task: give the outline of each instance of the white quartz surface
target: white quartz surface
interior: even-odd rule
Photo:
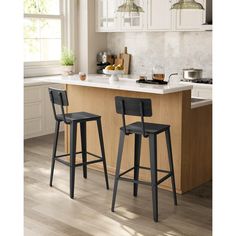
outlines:
[[[66,84],[83,86],[88,87],[92,87],[110,89],[130,91],[136,92],[140,92],[156,94],[165,94],[184,91],[187,90],[191,90],[193,86],[192,85],[188,85],[177,83],[170,83],[167,85],[160,85],[140,84],[135,81],[139,78],[134,76],[133,76],[129,78],[122,78],[117,82],[109,82],[109,76],[101,75],[87,75],[87,79],[84,81],[80,80],[78,75],[72,75],[74,76],[69,76],[65,77],[61,76],[56,76],[42,77],[41,76],[40,81],[44,82]]]
[[[200,101],[191,102],[191,109],[193,109],[205,106],[210,105],[212,104],[212,100],[210,99],[205,99],[197,97],[198,98],[192,97],[192,99],[196,99]]]
[[[204,88],[208,88],[212,89],[213,85],[211,84],[197,83],[190,82],[180,81],[181,84],[188,85],[189,84],[194,86],[195,87]]]
[[[36,77],[34,78],[25,78],[24,81],[24,85],[25,87],[32,86],[38,86],[43,85],[50,84],[53,82],[46,82],[42,79],[45,77]],[[51,76],[50,77],[51,79]]]

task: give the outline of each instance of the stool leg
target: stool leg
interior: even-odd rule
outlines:
[[[173,196],[174,200],[174,204],[177,205],[177,200],[176,189],[175,180],[174,169],[172,153],[171,140],[170,134],[170,130],[169,129],[165,131],[166,139],[168,154],[169,164],[171,173],[172,173],[171,177],[172,185]]]
[[[76,142],[77,128],[77,124],[76,122],[72,122],[70,125],[70,198],[74,199],[74,192],[75,174],[75,167],[76,149]]]
[[[157,176],[157,139],[155,134],[151,134],[149,137],[150,158],[151,176],[152,195],[153,207],[153,218],[155,222],[158,222],[158,195]]]
[[[103,135],[101,121],[101,119],[99,119],[98,121],[97,119],[97,123],[99,138],[100,144],[102,157],[103,161],[104,172],[106,184],[106,188],[109,189],[109,187],[108,176],[106,163],[105,152],[104,146]]]
[[[138,181],[139,179],[139,170],[140,160],[141,144],[142,135],[136,134],[135,135],[135,141],[134,158],[134,180]],[[133,188],[133,194],[136,198],[138,191],[138,183],[134,183]]]
[[[116,169],[114,184],[113,194],[112,203],[111,211],[114,212],[114,210],[116,198],[118,183],[118,182],[120,171],[121,162],[123,150],[125,134],[123,131],[120,131],[120,136],[118,152],[117,158]]]
[[[56,121],[55,130],[54,142],[53,147],[52,159],[51,166],[50,182],[49,186],[50,185],[52,188],[53,176],[54,172],[55,160],[57,148],[58,138],[60,125],[60,121]]]
[[[85,164],[87,161],[87,146],[86,129],[86,122],[81,122],[80,124],[81,140],[82,154],[82,158],[83,164],[84,162],[83,169],[83,176],[86,180],[87,176],[87,165],[85,165]]]

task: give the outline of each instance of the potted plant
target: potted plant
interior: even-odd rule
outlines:
[[[75,58],[74,53],[66,48],[65,47],[62,51],[61,60],[63,75],[69,75],[73,74],[73,67],[75,62]]]

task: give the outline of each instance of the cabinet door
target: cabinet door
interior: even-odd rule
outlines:
[[[144,12],[138,13],[140,14],[130,13],[118,13],[118,16],[121,20],[121,31],[125,31],[142,30],[147,29],[147,0],[136,0],[135,3],[139,6],[143,8]]]
[[[107,2],[109,1],[105,0],[96,0],[95,10],[96,12],[96,31],[99,32],[106,32],[107,28],[107,11],[108,7]]]
[[[202,88],[198,89],[198,96],[202,98],[208,99],[212,99],[212,89],[206,88]]]
[[[203,5],[204,9],[205,10],[194,10],[190,9],[182,10],[172,10],[175,15],[174,20],[175,30],[187,30],[191,31],[198,30],[202,30],[202,24],[206,23],[205,22],[206,14],[206,0],[198,0],[196,1],[200,3]]]
[[[120,17],[119,19],[117,11],[119,4],[120,6],[121,1],[119,0],[107,0],[107,31],[119,31],[120,29]]]
[[[148,29],[151,30],[171,30],[172,26],[172,10],[169,9],[171,9],[172,1],[170,0],[149,0],[148,3]]]
[[[31,86],[29,87],[25,87],[24,90],[24,138],[29,138],[39,136],[43,133],[44,125],[44,121],[43,117],[44,111],[44,95],[41,86]]]

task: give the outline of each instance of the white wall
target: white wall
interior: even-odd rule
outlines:
[[[107,33],[95,33],[95,0],[79,0],[78,9],[78,48],[77,52],[78,64],[78,71],[82,71],[88,73],[96,73],[96,56],[99,51],[106,51],[107,47]]]

